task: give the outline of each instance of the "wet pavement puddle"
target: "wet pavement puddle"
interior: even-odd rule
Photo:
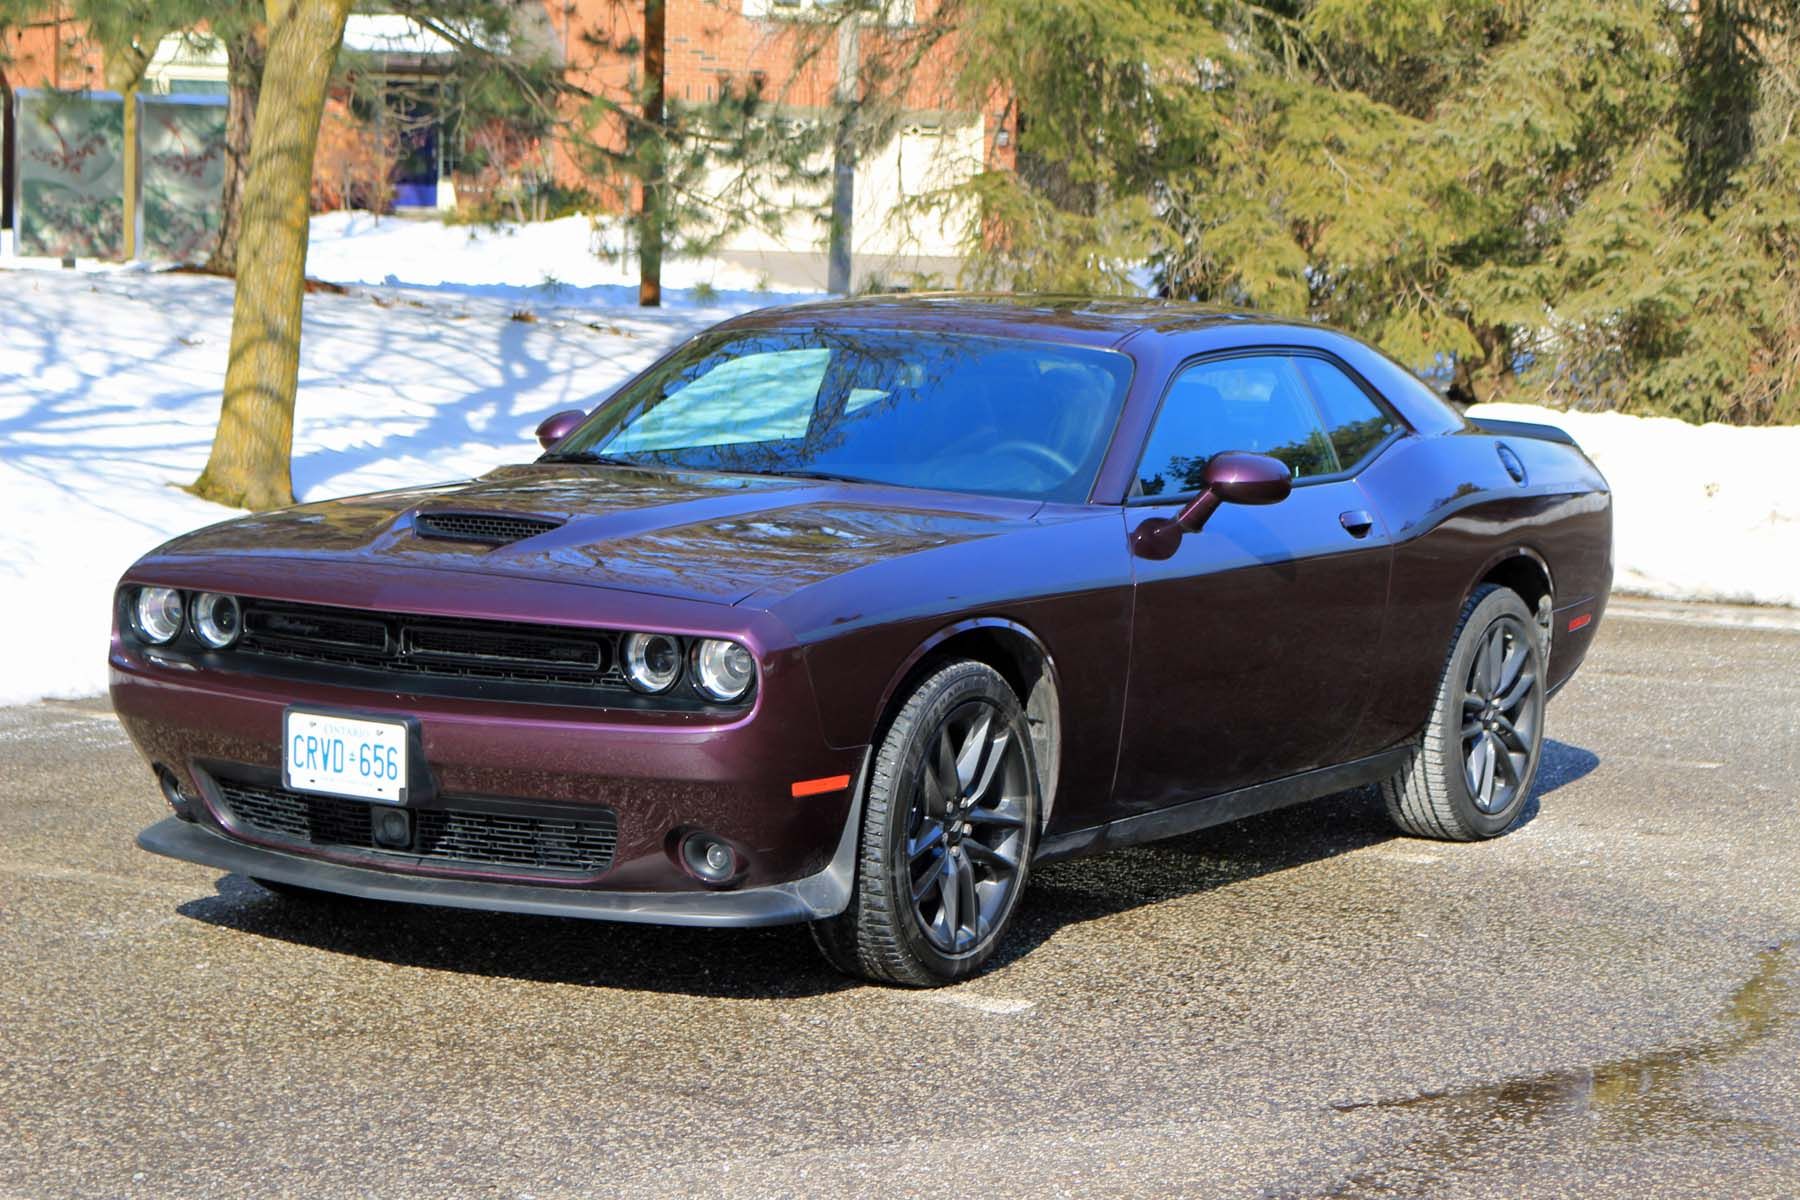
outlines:
[[[1800,942],[1789,941],[1761,951],[1753,974],[1737,989],[1718,1017],[1718,1029],[1710,1036],[1626,1058],[1459,1089],[1421,1093],[1399,1098],[1331,1104],[1337,1113],[1404,1112],[1431,1118],[1434,1133],[1409,1143],[1391,1166],[1372,1164],[1325,1194],[1336,1196],[1391,1193],[1398,1182],[1417,1183],[1421,1177],[1452,1178],[1458,1170],[1500,1157],[1494,1151],[1530,1133],[1543,1140],[1597,1139],[1615,1143],[1683,1141],[1711,1147],[1755,1148],[1800,1159],[1794,1129],[1727,1106],[1726,1100],[1700,1085],[1702,1070],[1736,1061],[1773,1038],[1800,1014],[1800,965],[1794,953]]]

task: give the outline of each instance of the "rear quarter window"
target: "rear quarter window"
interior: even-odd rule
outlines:
[[[1393,418],[1375,403],[1363,388],[1332,362],[1321,358],[1302,355],[1296,361],[1318,407],[1327,437],[1333,446],[1341,469],[1350,470],[1377,449],[1396,428]]]

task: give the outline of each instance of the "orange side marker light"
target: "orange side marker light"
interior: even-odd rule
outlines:
[[[847,789],[850,784],[850,776],[846,774],[793,782],[791,786],[791,793],[794,798],[800,798],[820,795]]]

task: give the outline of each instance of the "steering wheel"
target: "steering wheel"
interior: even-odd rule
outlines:
[[[1015,453],[1047,463],[1064,477],[1074,475],[1077,466],[1060,453],[1041,443],[1027,441],[1022,439],[1013,439],[988,448],[988,453]]]

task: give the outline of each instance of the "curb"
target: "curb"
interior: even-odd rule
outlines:
[[[1607,617],[1728,628],[1756,629],[1786,632],[1800,632],[1800,611],[1792,608],[1752,606],[1705,602],[1691,602],[1615,596],[1609,600],[1605,613]]]

